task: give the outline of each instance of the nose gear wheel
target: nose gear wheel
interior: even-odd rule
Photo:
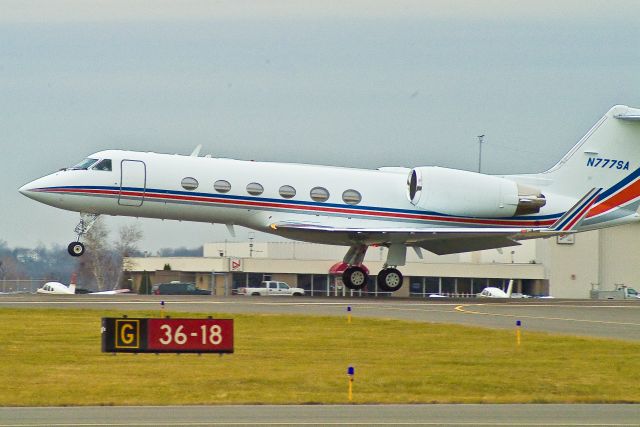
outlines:
[[[95,223],[99,216],[99,214],[87,214],[81,213],[80,216],[81,216],[80,221],[74,230],[77,235],[77,241],[71,242],[68,246],[68,252],[71,256],[75,257],[79,257],[83,255],[85,251],[85,247],[80,241],[83,235],[87,233]]]

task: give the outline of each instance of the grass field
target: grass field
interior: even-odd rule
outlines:
[[[484,402],[488,403],[595,402],[640,402],[640,372],[635,366],[640,349],[640,343],[559,336],[523,331],[522,346],[516,347],[514,332],[457,326],[357,318],[349,325],[344,318],[272,315],[219,315],[235,318],[235,353],[231,355],[199,355],[102,354],[100,344],[100,321],[103,316],[121,316],[121,312],[85,310],[0,309],[0,406],[224,404],[237,403],[347,403],[347,366],[356,366],[353,403]],[[155,317],[158,312],[127,312],[130,317]],[[205,317],[189,313],[183,317]]]

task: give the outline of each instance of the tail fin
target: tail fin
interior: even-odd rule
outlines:
[[[513,289],[514,280],[512,279],[510,279],[508,285],[507,292],[506,290],[507,298],[511,298]]]
[[[597,228],[637,219],[636,211],[640,205],[640,109],[619,105],[612,107],[557,164],[546,172],[531,177],[544,183],[544,193],[574,198],[579,197],[594,187],[603,189],[597,200],[592,206],[581,226],[588,228]]]
[[[73,272],[75,273],[72,273],[69,286],[69,290],[75,295],[77,278],[77,273]]]
[[[589,188],[602,187],[606,191],[630,175],[637,171],[640,161],[640,109],[636,109],[619,105],[611,108],[559,162],[540,177],[553,179],[552,187],[554,193],[572,197],[584,194]]]

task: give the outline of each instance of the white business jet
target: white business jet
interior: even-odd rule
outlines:
[[[520,240],[555,236],[633,222],[640,218],[636,211],[640,203],[640,109],[616,105],[550,170],[537,174],[498,176],[431,166],[408,168],[383,168],[372,170],[285,163],[259,162],[199,157],[199,147],[189,156],[113,150],[94,153],[74,167],[64,169],[24,185],[19,191],[28,197],[55,207],[81,213],[81,220],[76,228],[77,240],[69,245],[69,254],[81,256],[85,249],[80,240],[100,214],[226,224],[231,233],[237,225],[302,241],[350,246],[344,261],[348,265],[343,274],[344,284],[351,289],[362,289],[369,279],[361,263],[370,244],[388,247],[386,263],[376,277],[380,290],[395,291],[401,287],[404,278],[397,268],[405,264],[407,246],[413,248],[420,257],[422,248],[439,255],[519,245]]]

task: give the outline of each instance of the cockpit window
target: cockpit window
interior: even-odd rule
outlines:
[[[74,170],[78,170],[87,169],[99,160],[96,159],[88,158],[78,164],[70,168],[70,169]]]
[[[106,171],[112,171],[112,160],[110,159],[104,159],[99,162],[92,168],[93,170]]]

